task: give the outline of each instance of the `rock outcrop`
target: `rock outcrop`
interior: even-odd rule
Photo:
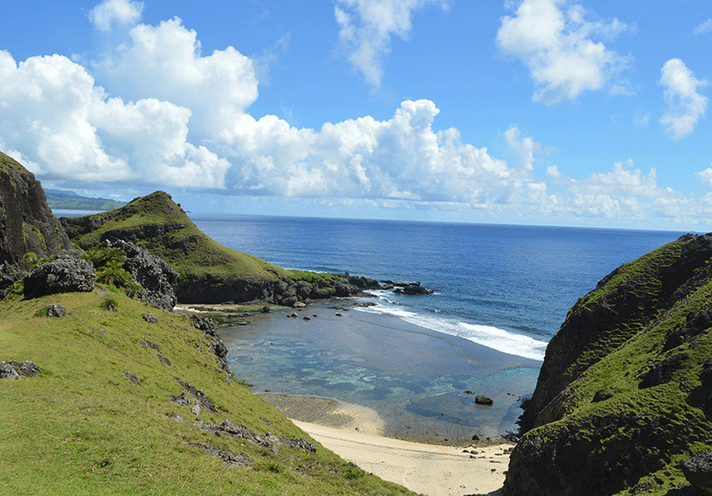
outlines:
[[[71,244],[65,232],[47,205],[45,193],[40,184],[29,171],[9,156],[0,152],[0,297],[4,297],[4,290],[16,281],[25,276],[33,262],[44,257],[56,254],[65,249],[71,248]]]
[[[572,307],[559,331],[549,343],[534,394],[523,406],[524,414],[520,420],[522,437],[512,455],[505,485],[504,495],[609,495],[621,493],[641,494],[685,485],[680,463],[702,450],[712,448],[712,365],[709,361],[712,344],[712,235],[698,236],[688,235],[619,268],[603,279],[593,291],[581,299]]]
[[[25,296],[32,298],[50,294],[72,292],[89,292],[94,289],[95,277],[95,271],[91,263],[71,255],[65,256],[60,255],[55,260],[39,265],[25,278],[24,287]]]
[[[106,246],[122,249],[126,257],[124,268],[132,274],[134,282],[142,287],[138,296],[139,300],[148,303],[155,308],[171,311],[177,302],[173,286],[177,283],[178,275],[167,262],[158,257],[152,255],[145,249],[123,240],[114,240],[113,242],[106,240]]]

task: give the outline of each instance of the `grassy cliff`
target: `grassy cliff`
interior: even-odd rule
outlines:
[[[366,474],[319,446],[315,453],[303,448],[313,441],[276,410],[235,379],[228,383],[215,355],[209,351],[205,336],[185,316],[159,311],[114,292],[98,289],[91,293],[65,293],[30,300],[12,295],[0,303],[0,360],[32,361],[43,369],[37,376],[0,380],[0,449],[4,456],[0,468],[0,484],[3,493],[44,495],[147,494],[157,495],[194,494],[313,495],[320,494],[407,494],[406,490]],[[48,304],[64,305],[68,315],[60,318],[46,316]],[[148,311],[157,317],[159,323],[148,323],[142,316]]]
[[[168,194],[160,191],[135,199],[123,207],[111,211],[83,217],[67,217],[60,220],[73,243],[85,250],[106,240],[123,239],[143,247],[153,254],[167,261],[180,275],[175,288],[179,300],[184,303],[206,303],[263,301],[289,305],[300,300],[352,295],[364,288],[379,286],[376,281],[353,277],[343,274],[324,274],[283,269],[258,258],[223,246],[202,233]]]
[[[616,494],[683,495],[689,486],[679,463],[712,448],[712,301],[712,235],[683,237],[619,268],[601,281],[596,289],[578,301],[570,311],[560,330],[549,344],[534,395],[526,405],[522,425],[526,432],[513,453],[505,487],[506,495],[571,494],[608,495]]]
[[[90,247],[107,238],[120,238],[134,243],[147,249],[153,254],[165,260],[180,274],[202,274],[225,275],[238,274],[245,279],[254,281],[275,279],[279,276],[287,276],[288,272],[259,258],[224,247],[203,234],[166,192],[158,191],[144,197],[137,198],[126,205],[117,209],[84,217],[63,218],[62,222],[71,240],[84,249]]]

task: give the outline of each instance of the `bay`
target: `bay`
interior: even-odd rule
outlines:
[[[577,299],[596,287],[598,281],[617,267],[681,236],[681,232],[416,222],[398,221],[194,214],[190,217],[204,233],[224,245],[259,257],[285,268],[330,272],[347,272],[380,280],[417,281],[436,292],[428,296],[409,296],[381,290],[367,300],[377,305],[339,313],[325,305],[310,306],[308,313],[319,317],[297,322],[276,311],[250,327],[227,330],[223,333],[230,350],[229,359],[234,372],[261,391],[329,397],[374,408],[384,418],[388,433],[464,438],[474,433],[493,435],[514,431],[520,398],[532,393],[546,346]],[[495,400],[494,408],[480,409],[469,392],[486,394]]]

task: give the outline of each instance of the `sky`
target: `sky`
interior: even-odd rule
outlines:
[[[192,212],[577,226],[712,232],[712,124],[708,115],[712,75],[712,3],[708,0],[647,1],[503,0],[323,0],[139,1],[123,0],[53,2],[28,0],[4,5],[6,22],[0,32],[0,150],[21,162],[48,188],[125,201],[160,189]]]

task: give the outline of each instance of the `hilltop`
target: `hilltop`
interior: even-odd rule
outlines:
[[[121,207],[125,202],[102,198],[91,198],[82,196],[72,191],[63,191],[46,189],[45,192],[47,199],[47,203],[50,208],[54,210],[62,209],[65,210],[85,210],[104,211]]]
[[[60,220],[73,243],[85,250],[107,240],[122,239],[143,247],[153,254],[167,261],[179,275],[175,288],[179,301],[185,303],[250,302],[254,301],[271,302],[290,306],[299,301],[357,294],[363,289],[380,287],[377,281],[345,274],[321,274],[283,269],[258,258],[220,245],[200,231],[183,210],[166,192],[158,191],[144,197],[136,198],[123,207],[107,212],[81,217],[65,217]]]
[[[579,300],[570,310],[561,328],[548,345],[533,397],[523,405],[525,412],[521,420],[523,435],[512,455],[505,485],[505,495],[533,495],[694,494],[688,481],[691,468],[701,469],[707,495],[712,492],[712,466],[703,460],[712,449],[712,236],[687,235],[621,267],[604,278],[594,290]]]

